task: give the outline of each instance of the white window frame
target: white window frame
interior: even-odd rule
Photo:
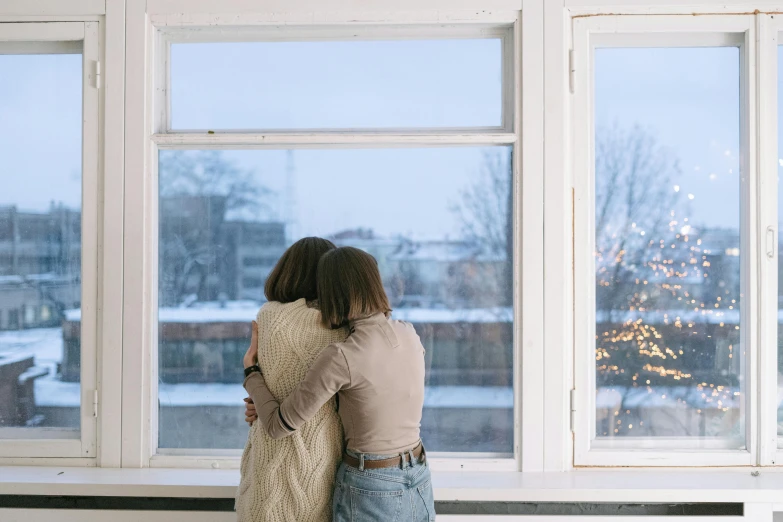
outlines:
[[[82,162],[81,285],[81,380],[80,429],[40,428],[0,428],[0,462],[16,462],[20,459],[64,458],[79,463],[94,462],[97,455],[97,413],[93,410],[97,391],[98,296],[100,208],[99,176],[101,164],[100,86],[96,77],[102,52],[102,35],[97,21],[26,23],[9,22],[0,22],[0,54],[82,53]]]
[[[758,14],[759,47],[758,52],[759,96],[759,189],[758,207],[759,225],[758,238],[760,251],[759,268],[760,287],[759,292],[759,344],[761,348],[759,370],[759,398],[760,464],[765,465],[783,465],[783,437],[778,437],[777,429],[778,401],[778,296],[778,244],[779,240],[778,217],[778,159],[783,151],[778,150],[779,121],[778,116],[778,75],[782,73],[778,68],[778,47],[783,36],[783,17],[775,14]]]
[[[758,301],[752,298],[758,286],[757,210],[756,137],[756,19],[755,15],[651,16],[606,15],[573,18],[573,84],[571,129],[573,183],[575,191],[574,216],[574,355],[575,361],[574,466],[731,466],[756,464],[758,446],[757,411],[758,390],[757,367],[758,337]],[[748,297],[743,301],[741,337],[747,353],[743,368],[746,383],[744,403],[746,450],[709,449],[704,440],[695,441],[692,449],[667,450],[663,440],[655,438],[627,440],[625,448],[602,448],[595,441],[595,344],[594,189],[593,50],[597,47],[667,47],[732,45],[739,44],[741,49],[740,96],[742,171],[748,175],[741,192],[741,245],[742,257],[741,291]],[[686,447],[679,439],[678,448]]]
[[[144,111],[127,112],[125,172],[135,172],[135,180],[126,185],[125,204],[124,285],[122,466],[238,468],[240,450],[158,450],[157,445],[157,191],[157,156],[160,149],[213,148],[274,149],[297,148],[365,148],[504,145],[513,147],[515,242],[515,258],[522,260],[522,197],[520,129],[520,60],[521,50],[520,11],[471,12],[402,13],[385,17],[383,22],[362,20],[356,13],[331,13],[324,19],[300,13],[242,13],[228,18],[209,14],[183,14],[156,10],[157,2],[151,2],[146,13],[138,6],[128,12],[127,46],[144,44],[144,52],[128,51],[126,74],[143,72],[143,81],[127,84],[126,107],[145,107]],[[503,87],[503,124],[496,128],[445,129],[309,130],[299,132],[267,130],[173,132],[169,132],[168,55],[171,39],[195,41],[247,41],[337,39],[357,39],[367,39],[407,39],[504,37],[504,72],[508,78]],[[526,267],[515,264],[514,342],[515,438],[513,459],[493,454],[437,454],[431,459],[436,469],[515,471],[521,467],[521,451],[539,452],[539,447],[527,449],[520,445],[522,320],[540,325],[543,321],[538,303],[542,294],[536,289],[541,279],[535,262],[527,266],[530,291],[523,296],[520,282]],[[532,231],[541,226],[541,204],[528,207],[533,218],[526,223]],[[542,198],[533,189],[525,194],[532,202]],[[528,342],[529,352],[542,350],[542,345]],[[527,328],[527,337],[537,338],[532,328]],[[534,244],[538,235],[530,234],[528,241]],[[528,366],[531,376],[541,373]]]

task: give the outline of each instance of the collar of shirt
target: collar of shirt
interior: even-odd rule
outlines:
[[[385,314],[381,313],[376,314],[362,318],[353,320],[349,322],[349,328],[353,329],[361,326],[373,324],[378,324],[386,321],[387,319]]]

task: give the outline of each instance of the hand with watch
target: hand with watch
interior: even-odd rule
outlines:
[[[257,321],[252,321],[252,332],[250,345],[243,359],[244,376],[248,377],[251,373],[256,372],[262,373],[258,363],[258,342]],[[257,418],[257,414],[255,410],[255,406],[251,398],[247,396],[244,400],[246,408],[245,415],[245,420],[251,427],[253,423]]]
[[[252,321],[252,329],[250,345],[246,353],[243,358],[243,367],[245,370],[245,375],[246,377],[254,371],[261,372],[260,367],[258,365],[258,326],[256,321]]]

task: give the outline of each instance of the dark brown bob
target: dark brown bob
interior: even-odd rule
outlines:
[[[304,298],[310,301],[317,299],[317,272],[319,261],[323,254],[336,248],[334,244],[328,240],[316,237],[307,237],[299,240],[289,247],[278,261],[266,280],[264,291],[267,300],[288,303]]]

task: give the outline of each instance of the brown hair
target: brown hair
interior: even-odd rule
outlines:
[[[286,250],[270,273],[265,283],[264,292],[267,300],[288,303],[304,298],[308,300],[317,300],[317,288],[316,277],[319,260],[323,254],[336,248],[334,244],[328,240],[316,237],[307,237],[297,241]]]
[[[359,249],[351,247],[339,247],[324,254],[318,264],[318,298],[324,325],[333,328],[345,326],[349,321],[380,313],[388,314],[391,310],[387,296],[383,286],[377,263],[374,257]]]

